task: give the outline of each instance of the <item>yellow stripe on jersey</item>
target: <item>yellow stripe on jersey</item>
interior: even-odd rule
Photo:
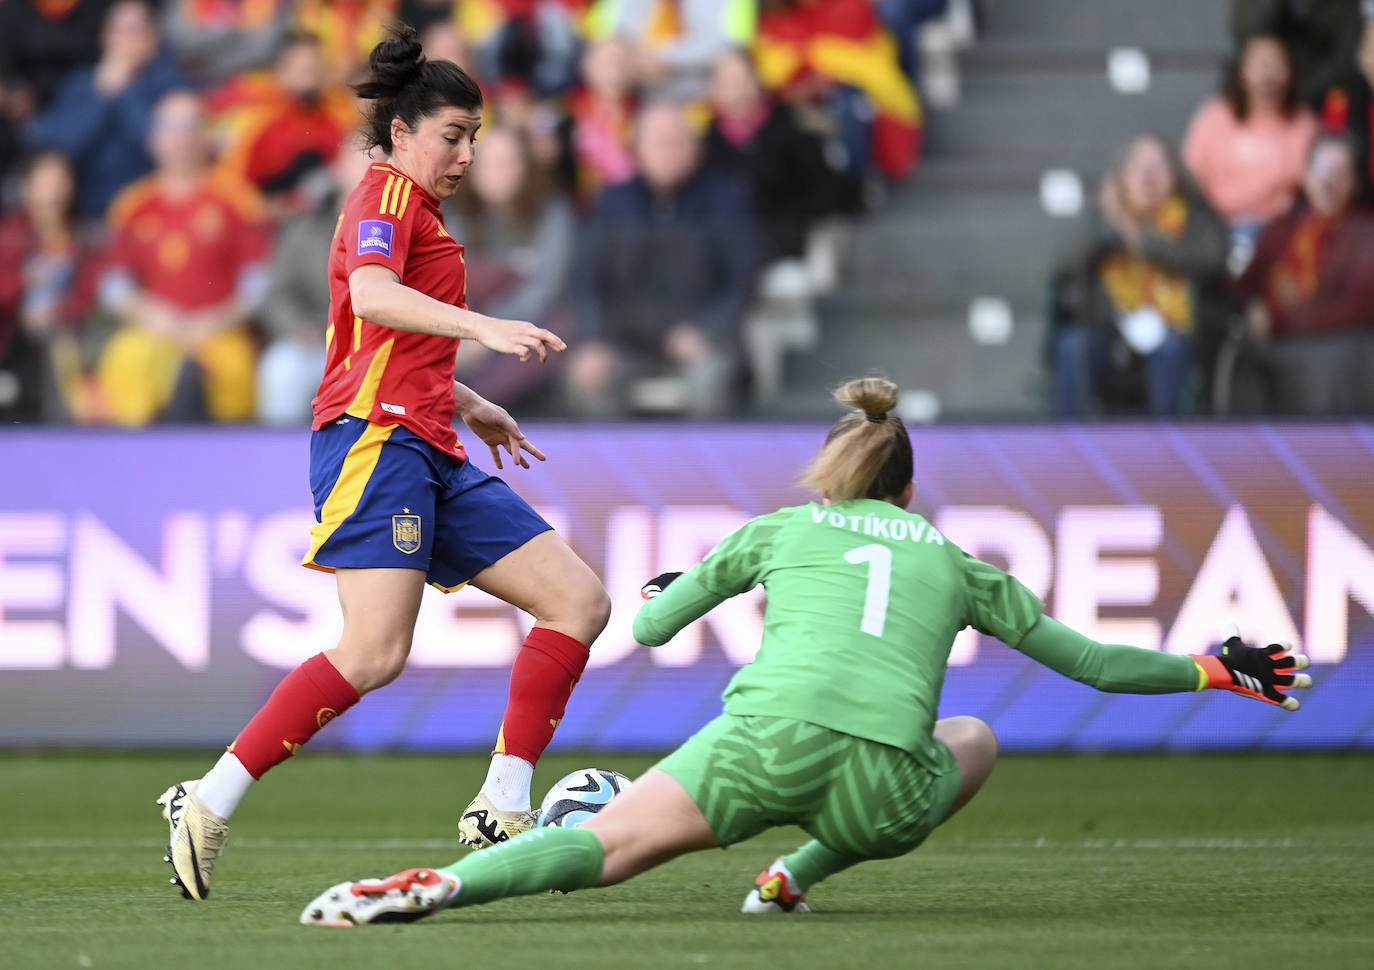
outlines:
[[[335,333],[335,324],[331,322],[327,327],[325,334],[325,339],[326,349],[332,345]]]
[[[413,181],[405,180],[403,190],[400,191],[401,199],[398,207],[393,203],[393,207],[398,221],[404,218],[413,185]]]
[[[354,327],[353,352],[359,351],[361,347],[363,318],[355,315],[354,320]]]
[[[395,174],[389,174],[386,181],[381,197],[379,208],[379,214],[387,214],[393,187],[396,182],[397,178]]]
[[[311,568],[332,572],[334,568],[314,563],[314,559],[324,544],[343,522],[355,512],[379,460],[382,448],[397,427],[374,425],[369,426],[352,446],[345,457],[339,475],[322,507],[320,522],[311,527],[311,545],[301,564]]]
[[[355,398],[346,411],[349,415],[367,420],[371,414],[374,406],[382,377],[386,368],[395,338],[389,338],[376,351],[361,382]]]

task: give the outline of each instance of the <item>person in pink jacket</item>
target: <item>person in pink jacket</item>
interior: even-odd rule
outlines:
[[[1289,210],[1302,183],[1308,152],[1319,127],[1316,117],[1298,100],[1289,52],[1278,37],[1260,34],[1246,41],[1236,65],[1229,71],[1224,93],[1205,102],[1193,117],[1183,143],[1184,160],[1207,200],[1235,230],[1254,236],[1263,224]]]

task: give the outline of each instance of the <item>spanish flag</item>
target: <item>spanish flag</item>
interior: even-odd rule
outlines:
[[[922,111],[915,88],[900,68],[894,39],[877,17],[868,0],[792,0],[779,8],[761,14],[755,57],[761,80],[772,89],[783,91],[814,76],[853,87],[867,95],[876,112],[873,134],[874,159],[880,171],[891,179],[903,178],[911,172],[920,153],[922,137]]]

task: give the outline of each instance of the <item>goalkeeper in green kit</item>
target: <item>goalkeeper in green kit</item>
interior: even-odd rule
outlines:
[[[725,711],[579,827],[534,829],[441,869],[411,869],[386,879],[338,884],[307,905],[301,922],[326,927],[413,920],[440,911],[523,894],[614,885],[686,852],[734,844],[777,825],[800,825],[812,839],[763,870],[744,902],[745,913],[807,913],[805,892],[830,875],[864,861],[909,853],[976,794],[994,767],[998,743],[989,725],[971,716],[936,719],[946,663],[956,634],[969,625],[1067,676],[1107,692],[1158,694],[1220,688],[1293,711],[1300,705],[1286,691],[1310,685],[1307,658],[1274,645],[1258,650],[1232,636],[1218,656],[1181,656],[1092,641],[1043,614],[1043,604],[1012,576],[963,552],[920,516],[905,511],[913,496],[913,459],[909,436],[893,409],[899,389],[880,377],[846,382],[835,395],[848,408],[801,481],[824,500],[758,517],[723,540],[701,564],[683,574],[664,574],[645,587],[646,602],[633,623],[636,640],[659,646],[726,599],[763,583],[768,592],[763,640],[755,661],[739,670],[724,691]]]

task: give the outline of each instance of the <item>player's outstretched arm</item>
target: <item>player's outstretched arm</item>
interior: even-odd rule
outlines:
[[[528,322],[494,318],[440,301],[403,284],[392,270],[379,264],[366,264],[354,270],[349,277],[350,294],[354,313],[375,324],[403,331],[475,340],[495,352],[517,356],[523,361],[534,355],[543,363],[551,351],[560,352],[566,349],[564,341],[555,334]]]
[[[1291,689],[1311,686],[1310,676],[1294,673],[1310,665],[1306,656],[1290,654],[1277,644],[1262,650],[1246,646],[1236,635],[1227,641],[1220,656],[1168,654],[1127,645],[1100,643],[1047,616],[1042,615],[1015,648],[1059,673],[1105,692],[1147,694],[1189,692],[1212,688],[1225,689],[1293,711],[1299,707],[1298,700],[1283,693]]]
[[[1199,671],[1199,689],[1224,689],[1292,711],[1300,708],[1298,699],[1287,694],[1290,689],[1310,688],[1312,682],[1309,675],[1296,672],[1311,666],[1307,655],[1292,653],[1290,645],[1274,643],[1262,648],[1248,646],[1235,634],[1223,644],[1220,655],[1191,655]]]
[[[710,590],[699,581],[700,569],[686,573],[676,572],[663,573],[651,580],[642,587],[641,594],[646,601],[636,615],[633,626],[633,634],[637,642],[650,646],[660,646],[666,643],[682,629],[708,612],[729,597]]]

